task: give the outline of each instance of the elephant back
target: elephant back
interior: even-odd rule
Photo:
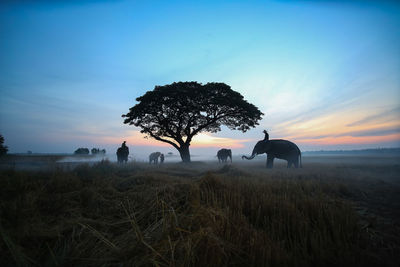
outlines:
[[[274,139],[272,140],[266,141],[267,143],[268,141],[271,146],[271,149],[275,150],[279,150],[280,152],[289,153],[293,153],[300,154],[300,150],[296,144],[290,141],[282,139]]]
[[[129,155],[129,148],[125,146],[126,147],[119,147],[117,150],[117,156],[124,157]]]

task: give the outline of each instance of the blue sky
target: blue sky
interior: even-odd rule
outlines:
[[[162,144],[143,138],[134,127],[123,125],[121,115],[136,103],[134,99],[157,85],[169,84],[175,81],[225,82],[266,113],[260,126],[246,133],[224,130],[218,134],[200,136],[192,146],[194,151],[213,153],[220,146],[231,146],[239,153],[250,151],[255,141],[263,138],[262,129],[269,129],[271,138],[286,138],[298,143],[302,150],[371,148],[372,147],[400,147],[400,5],[390,1],[303,1],[21,1],[0,3],[0,130],[11,152],[72,152],[78,147],[104,147],[112,152],[122,140],[128,140],[132,147],[145,151]],[[167,146],[156,149],[173,150]]]

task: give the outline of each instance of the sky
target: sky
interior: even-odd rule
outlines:
[[[263,139],[263,130],[268,129],[271,139],[287,139],[297,143],[301,151],[400,147],[400,5],[393,1],[330,0],[218,1],[77,1],[26,0],[22,1],[2,1],[0,7],[0,130],[11,153],[22,153],[29,150],[40,153],[71,153],[78,147],[103,147],[112,154],[125,139],[132,150],[143,153],[148,151],[177,152],[173,147],[144,137],[137,128],[123,124],[122,116],[136,103],[135,99],[156,86],[179,81],[224,82],[243,95],[246,100],[255,105],[265,114],[259,126],[245,133],[224,128],[216,134],[202,134],[194,138],[191,147],[192,154],[215,154],[218,149],[224,147],[233,149],[233,154],[250,153],[256,141]]]

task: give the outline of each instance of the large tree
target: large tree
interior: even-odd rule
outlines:
[[[123,115],[125,124],[133,125],[141,128],[141,132],[155,139],[169,144],[175,147],[179,152],[183,162],[190,162],[190,157],[189,146],[194,136],[202,132],[210,132],[214,133],[221,130],[221,125],[224,125],[233,130],[239,130],[244,132],[257,125],[263,114],[256,106],[247,102],[240,93],[234,91],[227,85],[223,83],[208,83],[204,85],[196,82],[179,82],[161,86],[157,86],[151,91],[146,92],[143,96],[137,98],[138,103],[130,109],[128,113]]]

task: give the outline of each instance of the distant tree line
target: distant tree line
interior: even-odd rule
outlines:
[[[102,155],[106,154],[106,150],[104,149],[96,148],[92,148],[89,152],[89,149],[87,148],[79,148],[75,150],[74,154],[79,155],[87,155],[91,152],[92,155]]]
[[[79,149],[75,150],[74,154],[85,155],[89,154],[89,149],[87,148],[77,148]]]

